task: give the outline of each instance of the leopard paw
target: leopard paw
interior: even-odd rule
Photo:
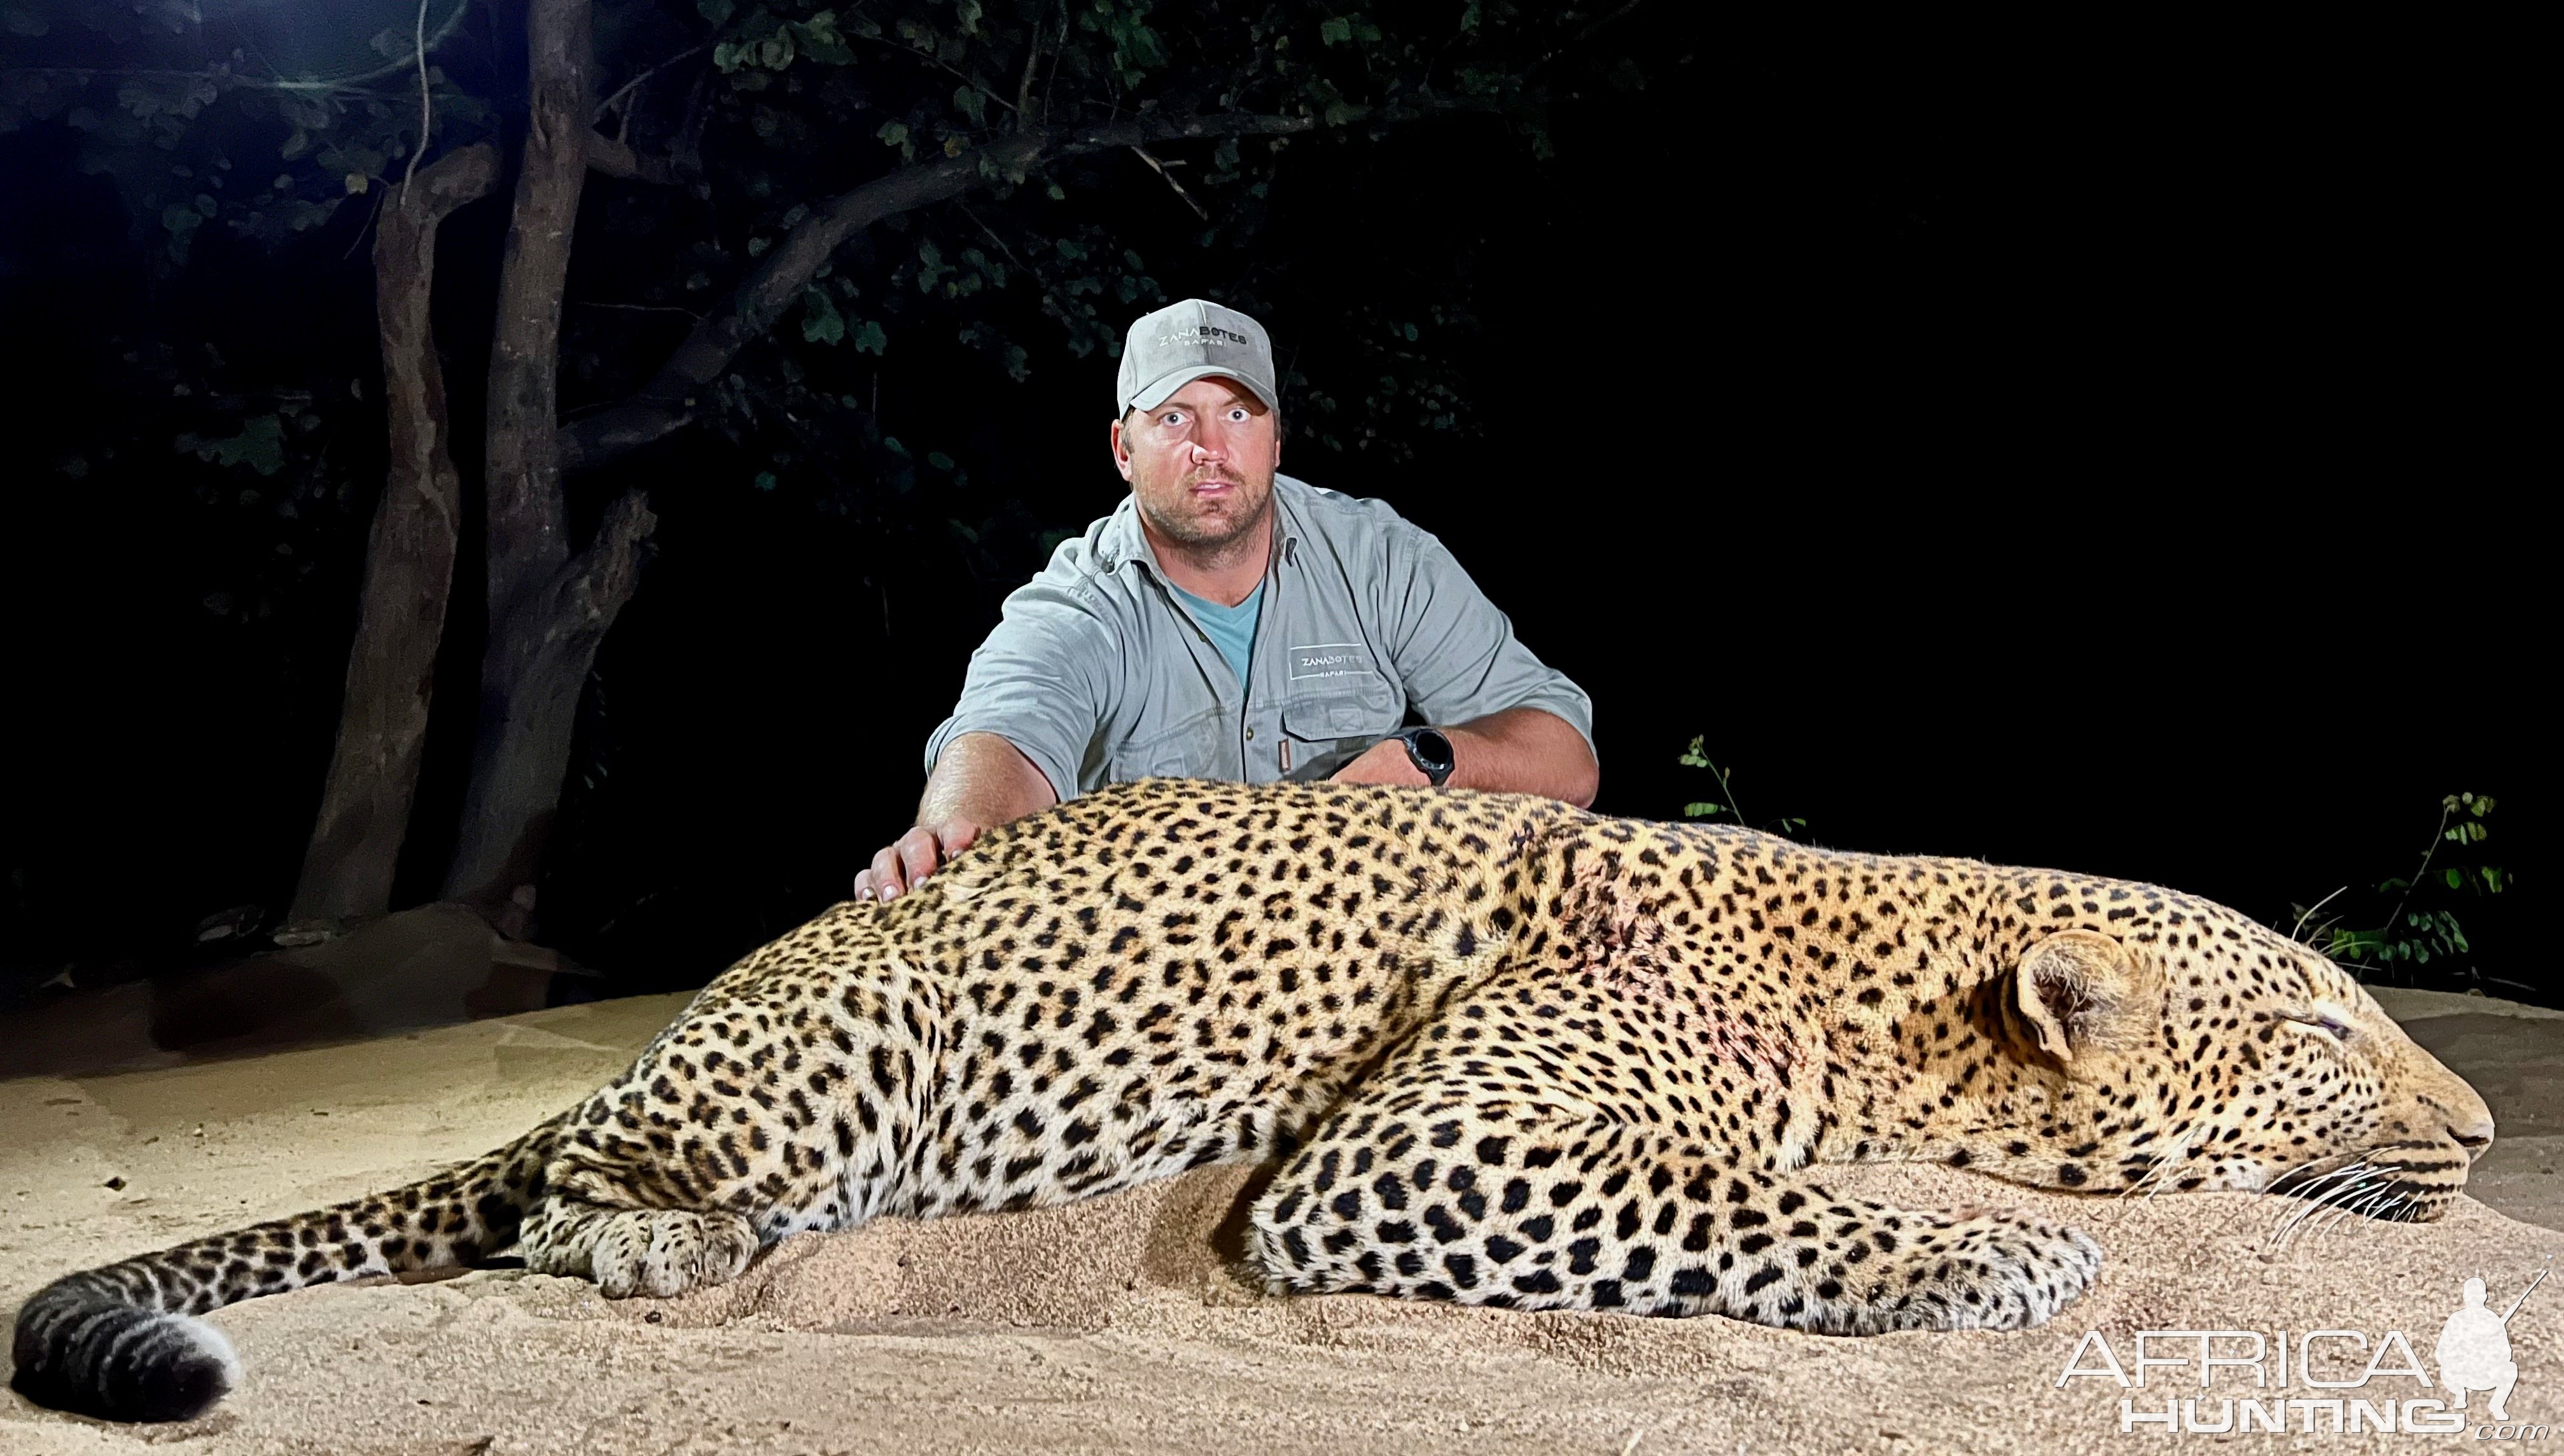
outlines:
[[[1932,1220],[1904,1250],[1904,1257],[1876,1270],[1859,1326],[1883,1330],[2015,1330],[2038,1327],[2093,1286],[2103,1259],[2099,1245],[2083,1231],[2018,1209],[1977,1212],[1971,1216]]]
[[[557,1230],[569,1236],[528,1241],[528,1264],[535,1272],[591,1277],[608,1299],[643,1295],[666,1298],[726,1283],[744,1271],[758,1247],[754,1233],[745,1218],[733,1213],[654,1209],[599,1212],[578,1220],[575,1230]]]

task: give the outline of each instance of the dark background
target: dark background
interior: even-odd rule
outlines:
[[[2290,906],[2410,870],[2450,792],[2499,796],[2485,854],[2521,877],[2519,892],[2457,907],[2477,948],[2453,979],[2555,1004],[2559,988],[2532,936],[2554,826],[2528,696],[2551,662],[2528,559],[2530,370],[2521,361],[2554,239],[2529,206],[2531,108],[2499,37],[2468,35],[1858,36],[1777,40],[1659,4],[1604,39],[1650,60],[1643,93],[1594,88],[1562,102],[1553,158],[1482,122],[1423,125],[1287,156],[1253,254],[1190,251],[1171,198],[1135,185],[1129,206],[1171,214],[1148,262],[1172,296],[1219,295],[1259,268],[1280,349],[1325,333],[1340,298],[1467,270],[1477,303],[1460,361],[1475,433],[1417,439],[1412,460],[1286,447],[1285,470],[1342,492],[1383,496],[1448,543],[1534,648],[1595,696],[1604,811],[1670,818],[1710,785],[1675,756],[1699,733],[1757,822],[1800,816],[1819,844],[2051,865],[2177,885],[2284,924]],[[38,128],[0,139],[0,319],[16,363],[6,434],[11,725],[0,956],[20,989],[68,964],[128,975],[181,960],[197,918],[245,902],[283,909],[319,796],[351,622],[367,499],[300,543],[318,565],[248,624],[209,613],[206,595],[269,565],[277,541],[207,507],[193,459],[86,485],[45,467],[63,441],[130,411],[110,341],[173,320],[225,341],[230,368],[289,373],[323,355],[373,377],[370,283],[352,212],[280,256],[203,239],[188,289],[152,285],[112,190],[74,171],[65,138]],[[953,453],[969,485],[831,515],[794,490],[750,491],[715,443],[695,438],[580,487],[587,509],[639,482],[661,516],[654,563],[599,658],[542,895],[543,936],[629,991],[690,984],[829,902],[914,808],[922,747],[1005,593],[1122,491],[1104,453],[1110,359],[1048,363],[1021,387],[929,341],[900,341],[880,370],[883,427]],[[433,750],[405,863],[402,904],[432,894],[460,794],[480,587],[467,538]],[[447,228],[439,329],[467,456],[502,207],[484,202]],[[372,490],[381,450],[351,432],[343,468]],[[572,298],[614,261],[583,230]],[[1335,380],[1346,361],[1301,352],[1302,372]]]

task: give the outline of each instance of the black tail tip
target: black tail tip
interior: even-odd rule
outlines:
[[[179,1422],[204,1414],[236,1385],[241,1367],[227,1340],[212,1325],[187,1316],[129,1308],[96,1312],[60,1332],[70,1338],[61,1344],[28,1338],[33,1333],[22,1320],[12,1387],[36,1404],[106,1419],[132,1422]]]

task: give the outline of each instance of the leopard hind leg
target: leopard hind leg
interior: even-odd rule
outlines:
[[[572,1115],[545,1173],[545,1197],[527,1214],[520,1237],[522,1255],[533,1272],[591,1278],[607,1297],[668,1297],[729,1282],[744,1271],[760,1247],[796,1231],[852,1227],[903,1202],[930,1078],[941,1046],[943,1010],[938,989],[862,934],[836,944],[825,918],[758,955],[779,957],[773,967],[745,961],[740,985],[712,987],[620,1077]]]

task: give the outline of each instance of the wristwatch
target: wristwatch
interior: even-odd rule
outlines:
[[[1443,785],[1452,773],[1455,765],[1451,743],[1445,734],[1430,727],[1420,727],[1407,729],[1395,735],[1404,745],[1410,761],[1436,786]]]

